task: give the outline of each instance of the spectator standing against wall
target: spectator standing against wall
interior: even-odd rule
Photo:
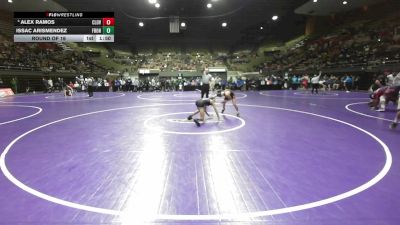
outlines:
[[[53,81],[50,77],[48,80],[48,88],[49,92],[53,92],[54,88],[53,89],[54,85],[53,87]]]
[[[349,93],[351,89],[353,81],[352,77],[348,75],[347,75],[344,80],[344,85],[347,93]]]
[[[304,89],[307,90],[308,90],[309,78],[310,77],[306,74],[307,75],[304,75],[301,79],[302,84]]]
[[[0,78],[0,88],[6,88],[6,87],[3,80]]]
[[[47,93],[49,90],[48,86],[48,82],[43,76],[42,80],[42,84],[44,89],[44,93]]]
[[[18,92],[18,88],[16,87],[18,87],[18,83],[16,78],[14,76],[11,81],[11,87],[14,93],[17,93]]]
[[[354,85],[353,86],[354,90],[358,91],[359,90],[360,76],[355,76],[353,82]]]
[[[211,91],[214,91],[215,89],[215,80],[213,77],[210,82],[210,87]]]
[[[333,84],[333,90],[339,90],[341,85],[341,81],[338,76],[333,76],[334,81]]]
[[[138,91],[139,84],[139,80],[135,78],[134,77],[132,84],[133,82],[133,91],[136,92]]]
[[[300,78],[296,75],[295,74],[292,78],[292,90],[297,90],[300,84]]]

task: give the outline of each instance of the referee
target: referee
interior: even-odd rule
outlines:
[[[210,83],[210,82],[212,78],[211,74],[209,74],[207,69],[205,69],[202,76],[202,81],[201,94],[201,98],[203,98],[205,93],[207,99],[209,97]]]

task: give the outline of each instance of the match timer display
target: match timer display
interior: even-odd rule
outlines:
[[[14,42],[114,42],[115,23],[114,12],[14,12]]]

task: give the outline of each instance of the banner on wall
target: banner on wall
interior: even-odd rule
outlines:
[[[14,95],[14,94],[11,88],[0,88],[0,98],[3,97]]]

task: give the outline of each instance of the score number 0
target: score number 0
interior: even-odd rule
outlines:
[[[103,26],[114,26],[115,22],[114,18],[103,18]]]

